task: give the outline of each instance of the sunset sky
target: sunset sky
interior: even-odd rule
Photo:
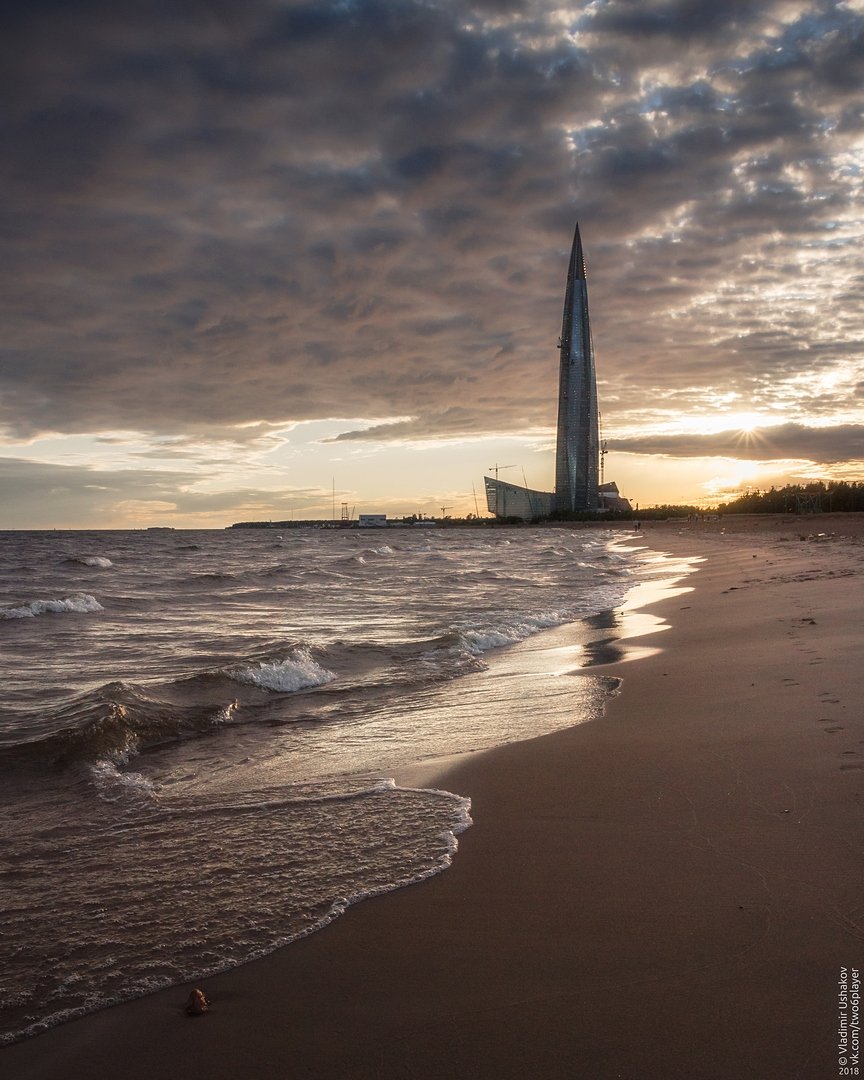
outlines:
[[[327,517],[344,502],[357,513],[472,513],[491,465],[508,466],[501,479],[552,489],[560,323],[569,248],[577,219],[585,246],[607,473],[635,503],[700,502],[801,477],[864,479],[864,198],[864,0],[604,0],[575,4],[525,0],[348,0],[299,3],[292,0],[33,0],[5,8],[2,17],[2,334],[0,360],[0,528],[224,526],[236,520]]]

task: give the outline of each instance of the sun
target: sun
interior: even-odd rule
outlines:
[[[750,434],[760,427],[764,426],[764,418],[757,413],[745,412],[732,414],[729,418],[730,427],[738,431],[746,434]]]
[[[727,414],[721,418],[724,426],[719,430],[733,430],[745,435],[750,435],[763,428],[774,426],[783,421],[774,416],[752,411],[742,411]]]

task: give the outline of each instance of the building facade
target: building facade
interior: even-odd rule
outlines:
[[[555,499],[552,493],[538,491],[522,486],[508,483],[488,477],[484,478],[488,510],[499,518],[515,517],[528,521],[548,516],[553,512]]]
[[[560,342],[559,393],[556,456],[555,509],[564,512],[591,510],[599,508],[600,440],[595,365],[588,307],[587,280],[580,231],[577,223],[573,241],[568,272]]]
[[[527,520],[547,517],[554,512],[563,513],[629,509],[629,502],[621,497],[614,482],[601,485],[599,416],[594,355],[588,308],[587,278],[580,232],[577,223],[570,255],[559,349],[559,386],[555,486],[554,493],[536,491],[489,477],[484,478],[488,510],[498,518],[517,517]]]

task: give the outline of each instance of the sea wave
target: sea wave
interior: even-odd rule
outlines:
[[[343,791],[310,798],[269,799],[270,792],[249,792],[250,801],[158,798],[152,812],[134,815],[134,858],[117,859],[117,836],[106,829],[64,839],[64,866],[113,866],[110,899],[98,874],[88,873],[63,881],[58,889],[66,908],[79,913],[73,925],[57,921],[57,882],[31,879],[26,920],[20,916],[10,932],[24,957],[12,956],[20,980],[6,996],[0,1046],[40,1033],[62,1022],[165,987],[200,980],[267,954],[331,924],[348,906],[438,874],[452,863],[460,834],[471,825],[470,800],[444,791],[398,788],[386,780],[355,791],[349,780]],[[145,779],[115,774],[103,772],[108,792],[116,784],[138,786]],[[210,918],[205,929],[199,929],[201,895],[206,895]],[[309,865],[295,852],[314,836]],[[212,843],[213,829],[228,837],[228,851]],[[200,888],[185,888],[193,859]],[[42,928],[33,943],[25,938],[35,924]]]
[[[72,612],[81,613],[90,613],[105,610],[93,595],[84,593],[77,593],[64,599],[34,600],[15,607],[0,608],[0,619],[10,619],[29,618],[44,614]]]
[[[72,556],[63,560],[63,565],[77,565],[105,569],[113,567],[113,562],[106,557],[100,556]]]
[[[90,765],[89,770],[92,781],[101,798],[110,802],[152,803],[157,799],[158,786],[139,773],[132,771],[123,771],[116,762],[110,759],[100,759]]]
[[[2,749],[3,759],[24,758],[51,764],[79,762],[125,764],[145,748],[207,732],[231,722],[237,704],[231,701],[218,707],[208,703],[184,705],[158,697],[155,690],[119,681],[114,681],[76,696],[51,713],[42,713],[39,732],[27,739],[7,743]]]
[[[556,611],[550,611],[531,615],[515,615],[496,624],[485,624],[481,621],[473,625],[461,628],[458,632],[459,641],[467,651],[475,655],[493,649],[517,643],[543,630],[558,626],[568,620],[568,614]]]
[[[572,618],[568,612],[548,611],[531,615],[503,614],[495,618],[478,618],[458,625],[436,639],[427,642],[412,665],[411,676],[419,682],[451,680],[474,671],[486,670],[487,664],[484,655],[493,650],[513,645],[543,630],[558,626]]]
[[[276,692],[287,693],[322,685],[332,682],[336,677],[335,673],[323,667],[304,649],[299,649],[291,656],[278,660],[270,661],[228,672],[229,676],[236,681]]]

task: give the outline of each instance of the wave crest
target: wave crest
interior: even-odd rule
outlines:
[[[157,786],[138,772],[123,772],[111,759],[100,759],[90,766],[90,775],[100,797],[109,802],[118,802],[151,803],[156,800]]]
[[[318,664],[306,649],[296,650],[295,655],[279,660],[262,662],[255,666],[229,672],[230,677],[236,681],[276,692],[288,693],[326,684],[336,679],[336,674]]]
[[[113,567],[113,562],[106,557],[100,556],[72,556],[63,560],[63,565],[72,566],[84,566],[105,569]]]
[[[56,764],[75,762],[109,762],[115,765],[125,764],[146,747],[203,733],[233,722],[236,707],[234,702],[217,706],[206,704],[181,705],[157,696],[152,689],[115,680],[77,696],[45,718],[47,729],[35,737],[3,747],[2,755],[9,758],[19,756]]]
[[[14,607],[0,608],[0,619],[31,618],[42,614],[71,612],[82,613],[89,613],[105,610],[93,595],[84,593],[76,593],[65,599],[36,600]]]
[[[459,643],[470,653],[475,655],[496,648],[517,643],[543,630],[560,625],[567,620],[567,614],[555,611],[533,614],[521,614],[502,619],[497,625],[485,625],[481,623],[462,627],[458,632]]]

